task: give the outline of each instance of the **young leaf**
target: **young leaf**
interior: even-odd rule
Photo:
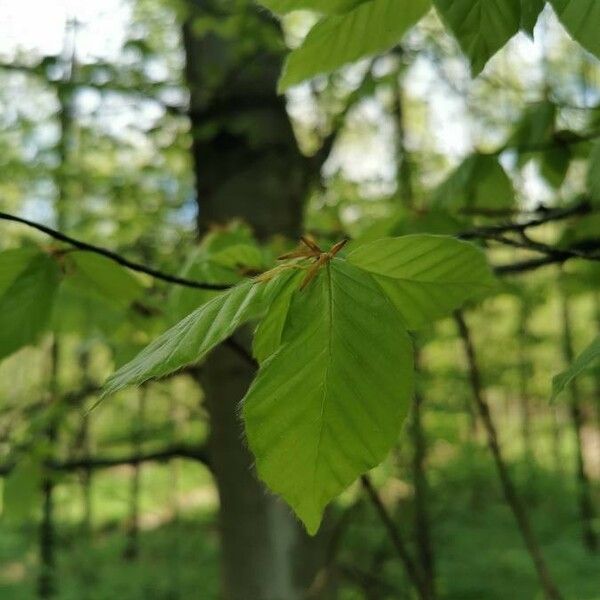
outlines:
[[[281,346],[281,341],[291,302],[293,293],[299,286],[304,274],[300,272],[289,279],[285,286],[269,306],[268,311],[257,327],[253,340],[253,355],[259,363],[263,362],[277,350]]]
[[[566,387],[571,381],[586,369],[591,366],[600,359],[600,335],[574,360],[572,365],[566,370],[554,377],[552,383],[552,399],[555,399]]]
[[[108,378],[104,388],[104,395],[111,394],[131,384],[140,384],[149,379],[166,375],[186,365],[199,362],[210,350],[233,334],[235,330],[248,321],[261,317],[267,307],[291,275],[291,271],[284,271],[277,277],[267,282],[247,280],[211,299],[155,340],[133,359]]]
[[[534,29],[538,19],[545,5],[545,0],[521,0],[521,29],[527,33],[531,37],[533,37]]]
[[[600,3],[596,0],[550,0],[551,3],[559,19],[565,28],[576,41],[587,50],[596,56],[600,58],[600,36],[598,33],[600,29]]]
[[[290,53],[285,65],[279,85],[280,93],[292,86],[321,73],[327,73],[361,58],[385,51],[397,44],[408,30],[421,19],[431,6],[431,0],[370,0],[360,4],[352,10],[341,15],[328,16],[316,24],[309,33],[301,46]]]
[[[520,0],[434,0],[435,5],[443,20],[455,36],[461,48],[470,61],[473,76],[477,76],[482,71],[489,59],[493,56],[518,32],[521,22],[521,11]]]
[[[402,317],[407,329],[418,329],[434,320],[447,315],[462,305],[465,301],[486,294],[494,285],[494,279],[483,252],[472,244],[445,236],[419,235],[411,235],[403,237],[382,239],[360,246],[348,255],[347,261],[372,274],[373,278],[390,299]]]
[[[56,292],[60,278],[60,273],[56,260],[45,254],[37,253],[6,289],[0,297],[0,358],[6,357],[22,347],[35,342],[48,325]]]
[[[243,402],[243,416],[248,442],[255,457],[259,476],[289,503],[312,535],[318,529],[325,506],[360,475],[381,462],[399,435],[412,396],[413,370],[411,342],[395,309],[367,274],[340,259],[333,259],[305,289],[294,294],[281,346],[262,366]]]

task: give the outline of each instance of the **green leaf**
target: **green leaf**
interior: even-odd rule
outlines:
[[[333,14],[345,12],[351,9],[365,0],[259,0],[260,5],[261,4],[276,14],[285,14],[297,10],[309,10],[325,14]]]
[[[36,457],[29,456],[22,459],[13,469],[9,476],[4,480],[3,493],[3,507],[2,514],[4,518],[14,523],[21,523],[30,519],[41,502],[41,488],[42,468],[40,460]]]
[[[600,27],[600,3],[596,0],[550,0],[551,3],[559,19],[565,28],[576,41],[587,50],[596,56],[600,58],[600,37],[599,33]]]
[[[570,148],[558,146],[540,154],[540,167],[541,173],[548,183],[556,189],[560,188],[564,182],[571,163],[572,154]]]
[[[94,286],[90,286],[89,280],[78,273],[73,273],[62,279],[55,298],[51,320],[51,329],[58,333],[76,333],[89,336],[101,332],[107,336],[114,337],[116,331],[126,318],[127,310],[121,305],[98,293]]]
[[[138,280],[126,269],[109,259],[92,252],[76,251],[68,255],[68,259],[75,268],[82,279],[99,294],[118,305],[127,306],[142,296],[144,289]]]
[[[521,0],[521,29],[533,37],[534,29],[540,15],[545,6],[545,0]]]
[[[529,146],[548,145],[552,143],[555,130],[555,125],[557,113],[557,108],[554,103],[544,100],[544,101],[533,103],[527,106],[515,128],[515,130],[506,146],[522,146]],[[525,149],[523,152],[528,153]]]
[[[6,251],[0,252],[0,296],[2,296],[6,290],[14,281],[17,277],[27,266],[31,261],[35,255],[39,253],[34,247],[27,247],[25,248],[12,249]]]
[[[555,399],[566,387],[572,380],[600,359],[600,336],[598,336],[581,354],[577,356],[572,365],[566,370],[554,377],[552,383],[552,399]]]
[[[431,6],[431,0],[371,0],[361,4],[345,14],[325,17],[313,27],[300,47],[291,52],[286,62],[282,77],[279,83],[279,91],[282,92],[292,86],[321,73],[327,73],[361,58],[386,51],[399,42],[408,29],[418,22]]]
[[[407,329],[418,329],[436,319],[446,316],[459,307],[467,300],[479,297],[493,289],[495,282],[483,252],[473,244],[444,236],[422,235],[411,235],[403,237],[382,239],[360,246],[348,255],[347,261],[372,274],[373,278],[390,299],[402,317]]]
[[[447,207],[493,209],[511,208],[515,201],[515,193],[510,179],[499,162],[496,156],[477,153],[466,158],[434,192],[433,203],[439,206]]]
[[[367,274],[339,259],[334,259],[304,291],[295,293],[290,309],[281,348],[264,363],[243,402],[243,415],[248,443],[255,457],[258,474],[274,492],[281,495],[292,507],[312,535],[318,529],[325,506],[360,475],[380,463],[397,439],[411,400],[413,380],[412,348],[410,339],[395,309]]]
[[[221,250],[212,255],[211,260],[217,264],[230,269],[249,268],[253,268],[260,269],[264,267],[264,256],[259,246],[255,244],[235,244]]]
[[[291,303],[293,293],[297,288],[304,274],[300,272],[290,278],[283,289],[282,289],[269,307],[266,315],[261,321],[256,329],[253,341],[253,355],[259,363],[262,363],[280,347],[283,333]]]
[[[131,384],[140,384],[149,379],[163,376],[173,372],[186,365],[199,362],[212,349],[231,335],[239,327],[250,320],[260,318],[267,307],[291,275],[289,270],[268,282],[258,282],[254,280],[247,280],[213,298],[193,312],[154,341],[132,360],[109,377],[104,387],[104,395],[111,394]]]
[[[56,292],[60,279],[60,273],[56,260],[45,254],[37,253],[28,264],[5,290],[0,299],[0,358],[6,357],[22,347],[35,342],[48,325]]]
[[[593,145],[589,158],[587,178],[587,186],[593,205],[600,205],[600,141],[596,141]]]
[[[179,275],[185,278],[220,284],[228,284],[237,283],[242,280],[236,269],[232,269],[232,260],[247,260],[251,251],[249,247],[258,248],[248,227],[238,222],[231,222],[226,228],[212,230],[202,239],[201,243],[190,255]],[[216,296],[218,292],[179,286],[175,286],[168,297],[168,314],[172,322],[177,322],[196,308]],[[240,253],[241,246],[245,249]],[[239,249],[232,252],[231,248]],[[254,259],[258,258],[254,252]]]
[[[473,77],[477,75],[482,71],[489,59],[493,56],[518,32],[521,22],[521,11],[520,0],[434,0],[435,5],[442,19],[455,36],[462,50],[470,60]]]
[[[201,305],[218,296],[219,292],[180,286],[175,286],[168,297],[168,316],[172,322],[177,322]],[[204,252],[201,250],[191,256],[180,275],[185,278],[200,281],[227,284],[236,278],[230,269],[214,263],[208,259]]]

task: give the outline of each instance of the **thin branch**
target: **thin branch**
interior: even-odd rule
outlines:
[[[178,445],[160,450],[119,457],[93,457],[63,461],[52,461],[47,465],[51,470],[59,472],[71,472],[83,469],[90,470],[97,470],[108,469],[120,466],[129,465],[135,466],[147,462],[163,462],[178,458],[190,459],[201,463],[210,468],[210,464],[207,450],[203,446],[199,447],[184,445]],[[15,466],[15,463],[0,465],[0,477],[8,476]]]
[[[528,515],[512,480],[506,463],[502,454],[497,432],[484,391],[481,375],[470,330],[461,312],[457,311],[455,315],[455,320],[467,360],[468,372],[474,401],[485,429],[489,448],[494,460],[504,495],[506,501],[513,514],[527,550],[535,568],[539,582],[548,600],[560,600],[562,596],[556,586],[549,572],[538,542],[530,523]]]
[[[583,251],[578,249],[568,248],[558,248],[534,241],[524,236],[522,241],[512,239],[505,236],[495,235],[488,238],[491,241],[497,242],[501,244],[545,254],[543,258],[532,259],[495,267],[496,273],[501,274],[519,273],[552,264],[561,264],[573,258],[577,258],[592,261],[600,261],[600,239],[596,240],[591,240],[587,244],[589,251]]]
[[[367,493],[371,502],[376,510],[400,559],[410,580],[415,587],[421,600],[429,600],[431,597],[423,575],[420,571],[410,555],[400,532],[377,493],[370,479],[367,475],[362,475],[361,482],[363,487]]]
[[[80,250],[92,252],[105,257],[131,270],[149,275],[157,279],[187,287],[209,290],[223,290],[232,287],[232,285],[224,284],[216,284],[196,281],[165,273],[153,268],[132,261],[110,250],[75,239],[61,232],[36,222],[4,212],[0,212],[0,219],[19,223],[42,232],[57,240],[68,244]]]

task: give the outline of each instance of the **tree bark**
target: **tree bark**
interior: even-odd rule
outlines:
[[[267,39],[271,35],[271,45],[262,47],[260,40],[251,52],[244,49],[242,34],[225,39],[212,32],[199,34],[194,31],[195,16],[224,18],[222,4],[200,1],[192,6],[182,30],[186,57],[186,74],[191,96],[190,108],[198,209],[198,232],[200,236],[212,227],[240,217],[251,225],[261,240],[277,233],[296,238],[301,230],[303,203],[309,185],[319,174],[300,153],[286,112],[284,99],[276,95],[276,83],[282,63],[282,51],[272,51],[272,43],[280,34],[277,23],[265,12],[248,3],[245,15],[247,22],[259,27]],[[239,405],[254,375],[255,367],[225,344],[213,352],[204,365],[202,380],[211,426],[209,445],[210,459],[220,498],[221,559],[223,597],[228,600],[298,600],[305,597],[326,554],[320,538],[309,539],[286,505],[267,492],[254,473],[253,460],[243,440],[243,430],[239,415]]]

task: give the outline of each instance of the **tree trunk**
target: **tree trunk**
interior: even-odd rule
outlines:
[[[318,176],[318,170],[311,170],[311,162],[300,154],[285,108],[285,99],[276,96],[276,82],[281,66],[281,55],[269,46],[245,49],[243,31],[226,39],[213,32],[194,32],[194,16],[226,18],[221,4],[217,14],[216,3],[198,2],[183,27],[187,78],[191,95],[190,111],[193,133],[193,155],[196,175],[199,236],[213,226],[239,217],[251,225],[261,240],[277,233],[296,238],[301,229],[303,200],[307,194],[309,182]],[[254,375],[255,367],[228,346],[222,346],[212,353],[203,367],[202,382],[211,424],[210,447],[211,465],[219,492],[222,557],[222,589],[225,600],[295,600],[305,597],[324,557],[320,538],[310,539],[286,506],[267,492],[252,470],[253,460],[243,440],[243,429],[239,417],[239,405]],[[280,35],[277,25],[265,11],[259,11],[248,2],[244,22],[261,28],[266,38]]]

